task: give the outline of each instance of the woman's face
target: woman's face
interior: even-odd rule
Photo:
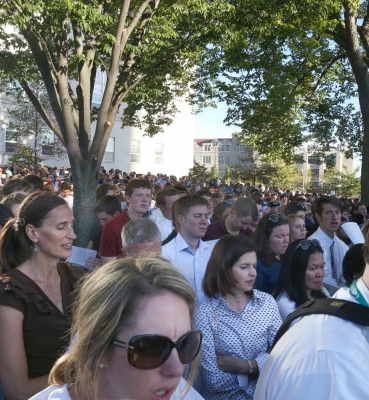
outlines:
[[[289,237],[290,229],[288,224],[283,224],[285,225],[278,226],[274,228],[269,238],[269,247],[272,253],[273,253],[279,260],[280,256],[284,254],[288,246],[289,242]]]
[[[77,237],[74,233],[73,226],[74,218],[71,210],[67,204],[56,207],[52,210],[44,221],[41,227],[35,228],[33,233],[36,239],[35,244],[38,250],[37,255],[40,256],[40,255],[56,259],[69,257],[71,253],[73,240]]]
[[[297,218],[290,226],[290,242],[292,242],[299,239],[305,239],[306,235],[306,229],[304,221],[302,218]]]
[[[223,218],[227,216],[227,214],[228,216],[231,210],[231,207],[227,207],[223,212],[221,215],[221,218]]]
[[[306,289],[310,291],[313,290],[318,290],[321,288],[324,276],[325,276],[325,270],[324,268],[325,264],[323,254],[319,252],[317,252],[310,255],[309,258],[305,278]]]
[[[129,364],[127,357],[127,349],[112,345],[108,353],[102,360],[104,367],[99,369],[98,378],[98,398],[148,400],[169,400],[176,388],[184,371],[185,366],[180,362],[177,350],[173,349],[167,361],[160,367],[150,370],[144,370],[138,369]],[[191,320],[188,305],[183,299],[174,294],[168,293],[148,298],[142,300],[139,309],[139,315],[134,327],[120,330],[116,335],[115,339],[128,343],[133,336],[144,334],[156,334],[165,336],[175,342],[183,335],[191,331]]]
[[[232,290],[233,293],[238,294],[247,292],[252,290],[257,274],[256,269],[257,257],[255,252],[250,252],[242,255],[235,263],[232,268],[232,275],[235,281],[237,282]]]

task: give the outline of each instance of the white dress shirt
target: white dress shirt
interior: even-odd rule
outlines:
[[[202,289],[202,282],[210,255],[215,244],[219,240],[215,240],[204,242],[200,239],[195,255],[179,232],[176,237],[162,247],[162,253],[163,257],[170,261],[173,265],[189,282],[197,294],[198,303],[200,304],[206,298]]]
[[[173,226],[172,221],[169,220],[165,218],[162,212],[159,208],[152,210],[149,217],[157,226],[159,228],[161,235],[161,241],[163,241],[171,234],[173,230]]]
[[[334,316],[316,314],[304,317],[292,326],[282,337],[272,351],[259,378],[255,393],[254,400],[326,400],[369,399],[369,327],[365,327]],[[340,289],[333,297],[347,300],[357,302],[346,289]],[[369,291],[361,279],[356,283],[359,289],[369,304]]]
[[[288,315],[294,311],[295,311],[296,307],[296,303],[292,300],[289,297],[285,291],[278,296],[276,300],[278,307],[279,312],[283,323],[288,316]]]
[[[66,383],[65,385],[49,386],[49,387],[29,399],[31,400],[71,400],[69,393],[68,385]],[[184,397],[182,394],[182,392],[186,384],[187,383],[185,379],[181,378],[179,383],[175,391],[169,400],[204,400],[191,386],[188,392]]]
[[[349,248],[344,242],[335,235],[333,239],[331,238],[322,231],[320,227],[319,229],[308,238],[309,240],[316,239],[319,241],[322,247],[325,264],[325,276],[323,282],[333,285],[337,286],[340,282],[344,283],[345,281],[342,274],[342,267],[343,259],[345,255]],[[333,277],[331,263],[331,255],[330,248],[334,240],[334,258],[338,279],[338,283]]]

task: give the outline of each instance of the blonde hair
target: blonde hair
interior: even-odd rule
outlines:
[[[146,257],[144,258],[127,258],[119,259],[107,264],[90,275],[81,288],[79,299],[76,305],[71,335],[75,340],[69,351],[58,360],[51,371],[49,378],[50,384],[57,385],[66,383],[74,387],[78,398],[83,398],[91,400],[98,400],[96,377],[99,365],[113,338],[122,327],[128,328],[134,325],[139,315],[139,305],[144,298],[157,296],[169,291],[184,299],[188,305],[190,315],[192,320],[196,298],[195,292],[185,278],[173,268],[169,262],[160,257]],[[197,357],[192,366],[184,393],[188,391],[196,375],[199,361]]]
[[[288,221],[290,229],[290,233],[289,238],[290,236],[290,243],[292,239],[292,229],[293,225],[297,220],[302,219],[304,224],[305,224],[305,220],[303,216],[295,214],[291,214],[287,216]]]

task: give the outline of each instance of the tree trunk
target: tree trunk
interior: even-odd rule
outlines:
[[[87,247],[90,239],[92,230],[96,220],[96,217],[93,211],[96,203],[97,171],[89,171],[87,162],[82,163],[80,158],[69,157],[71,165],[74,185],[74,202],[73,211],[75,219],[74,229],[77,237],[74,242],[74,246]]]
[[[358,88],[359,102],[362,115],[364,132],[363,139],[362,163],[361,172],[361,194],[362,200],[365,204],[369,204],[369,77],[367,64],[364,62],[359,42],[356,21],[357,16],[350,4],[345,4],[345,22],[347,39],[346,42],[346,52],[355,77]]]

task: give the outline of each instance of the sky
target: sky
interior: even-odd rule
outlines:
[[[214,138],[231,137],[232,133],[239,131],[239,128],[234,126],[226,126],[223,122],[226,116],[226,103],[218,103],[216,108],[209,107],[205,109],[199,114],[195,115],[195,139],[206,138]]]

